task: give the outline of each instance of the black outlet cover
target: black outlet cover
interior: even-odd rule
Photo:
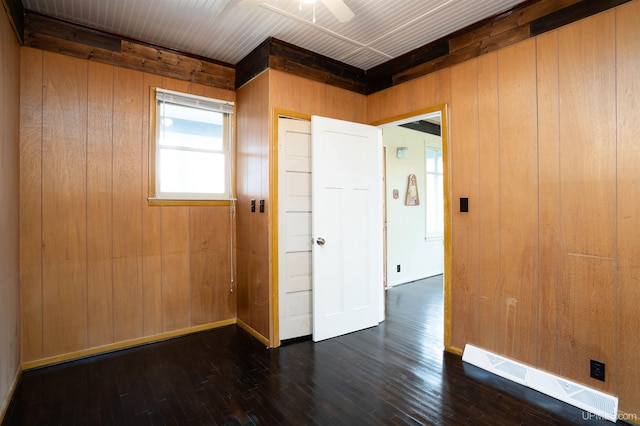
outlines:
[[[469,209],[468,198],[464,197],[465,198],[460,198],[460,212],[469,212]]]
[[[602,362],[591,359],[590,362],[590,377],[591,377],[598,380],[605,381],[605,364]]]

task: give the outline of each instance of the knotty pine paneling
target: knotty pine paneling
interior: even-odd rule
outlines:
[[[114,72],[111,66],[90,62],[88,66],[88,100],[87,141],[87,195],[86,199],[87,211],[87,282],[88,328],[92,332],[88,334],[88,347],[105,345],[113,342],[113,227],[111,216],[113,195],[113,170],[112,155],[114,96]]]
[[[500,141],[499,155],[500,191],[500,235],[499,248],[500,273],[499,314],[500,352],[531,365],[536,363],[536,347],[530,343],[536,340],[537,289],[538,241],[537,130],[537,105],[531,100],[536,98],[536,69],[535,40],[529,40],[498,51],[498,105]]]
[[[0,249],[0,418],[4,417],[19,377],[20,363],[19,253],[19,216],[20,200],[19,196],[20,180],[19,164],[20,134],[20,45],[18,39],[13,31],[8,13],[5,8],[0,8],[0,83],[0,154]]]
[[[125,341],[235,318],[235,295],[229,291],[231,249],[229,208],[212,206],[190,207],[148,206],[149,99],[151,86],[161,86],[203,94],[215,93],[217,98],[234,101],[236,93],[220,89],[210,89],[201,85],[28,48],[22,48],[20,168],[21,302],[22,362],[33,362],[111,344],[118,345]],[[205,296],[194,289],[209,289]]]
[[[43,337],[42,320],[43,312],[42,271],[42,142],[43,120],[42,112],[43,104],[43,52],[35,49],[21,48],[20,93],[20,289],[21,296],[20,307],[21,355],[22,359],[39,359],[43,357]]]
[[[500,256],[496,256],[500,249],[500,158],[500,149],[501,145],[498,106],[498,55],[494,53],[478,58],[478,75],[477,79],[478,95],[478,127],[479,147],[478,192],[479,237],[481,248],[478,254],[481,267],[478,275],[479,311],[478,344],[488,350],[499,351],[500,321],[500,271],[501,261]]]
[[[452,255],[451,298],[452,302],[451,313],[453,319],[451,329],[451,343],[453,347],[462,350],[467,342],[477,343],[479,322],[478,295],[479,252],[480,248],[479,233],[479,213],[480,209],[478,193],[479,150],[478,135],[478,63],[476,59],[451,68],[451,90],[450,139],[449,148],[451,169],[452,213],[452,239],[451,243]],[[469,199],[469,212],[460,212],[460,199],[464,197]]]
[[[616,92],[615,67],[615,11],[609,11],[561,29],[558,33],[559,43],[560,153],[560,188],[562,271],[563,284],[560,293],[559,344],[560,356],[559,371],[561,375],[609,392],[614,392],[616,382],[615,335],[616,259]],[[607,364],[607,381],[603,383],[589,377],[589,358],[597,359]]]
[[[87,237],[86,226],[87,106],[88,62],[45,52],[44,57],[43,93],[42,172],[42,241],[43,275],[42,285],[43,299],[43,344],[45,357],[76,351],[87,347]]]
[[[638,307],[640,298],[640,245],[637,238],[640,227],[640,198],[637,191],[640,186],[640,174],[637,161],[640,157],[640,146],[637,142],[640,131],[640,122],[637,117],[640,110],[640,81],[638,75],[640,44],[640,32],[637,25],[640,20],[640,2],[636,2],[620,7],[616,12],[616,72],[617,102],[617,181],[618,266],[617,311],[616,319],[617,329],[616,337],[617,349],[618,386],[616,391],[620,399],[620,409],[627,413],[640,413],[640,370],[638,366],[638,353],[640,353],[640,339],[637,339],[637,326],[640,322]]]
[[[548,371],[557,371],[559,357],[558,350],[558,330],[559,290],[561,286],[560,265],[561,254],[560,239],[560,174],[559,141],[558,46],[558,32],[554,31],[538,37],[536,43],[538,85],[537,83],[538,145],[539,236],[538,256],[539,260],[539,268],[538,333],[538,367]]]

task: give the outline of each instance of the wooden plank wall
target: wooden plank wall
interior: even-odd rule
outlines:
[[[28,363],[115,345],[190,328],[235,320],[235,293],[230,293],[230,232],[235,225],[227,207],[148,206],[149,124],[150,87],[154,86],[235,101],[235,92],[24,47],[22,51],[21,87],[20,190],[22,361]]]
[[[449,106],[452,201],[452,346],[460,350],[469,342],[620,397],[621,412],[640,414],[640,370],[637,356],[640,346],[635,329],[639,321],[640,285],[639,199],[640,170],[637,166],[640,102],[640,82],[637,71],[640,48],[640,1],[636,0],[586,19],[441,71],[367,97],[369,123],[417,110],[415,99],[428,98],[432,106],[445,101]],[[606,362],[606,382],[602,382],[589,377],[589,359]],[[469,213],[458,213],[458,198],[469,197]],[[433,81],[439,79],[450,88],[440,89],[441,97],[433,96]]]
[[[399,57],[368,70],[368,93],[390,87],[463,62],[500,49],[516,43],[623,4],[629,0],[538,0],[523,2],[512,9],[496,16],[490,17],[434,41],[427,45],[406,53]]]
[[[7,408],[20,370],[19,319],[19,236],[18,230],[19,218],[19,110],[15,107],[19,104],[20,58],[20,46],[4,7],[0,7],[0,81],[0,154],[0,366],[0,419],[2,419]]]
[[[638,238],[640,227],[640,199],[639,195],[640,181],[640,174],[637,160],[640,156],[640,145],[637,140],[640,133],[640,121],[638,117],[640,109],[640,79],[638,75],[640,44],[640,30],[637,25],[640,20],[640,4],[636,3],[619,9],[615,15],[616,67],[616,94],[617,180],[617,209],[616,213],[617,235],[617,294],[613,295],[618,308],[615,312],[615,338],[617,362],[617,374],[619,378],[617,393],[623,398],[620,406],[629,413],[640,413],[640,368],[638,368],[640,346],[637,326],[640,322],[640,313],[638,309],[640,302],[640,245]]]
[[[237,288],[237,313],[239,323],[251,329],[266,343],[269,339],[269,307],[270,303],[269,288],[270,261],[269,256],[269,210],[271,202],[268,185],[269,181],[269,110],[268,106],[269,88],[268,72],[264,72],[237,91],[238,104],[237,109],[237,198],[237,259],[238,265]],[[263,214],[259,212],[259,200],[265,200],[266,210]],[[257,210],[251,213],[251,200],[255,200]]]
[[[269,92],[270,96],[269,103],[271,109],[277,108],[309,115],[316,115],[362,123],[366,122],[366,96],[331,85],[309,80],[301,77],[284,72],[269,70],[270,82]]]
[[[166,49],[129,40],[54,18],[41,15],[28,11],[25,15],[24,45],[31,47],[106,64],[139,71],[224,89],[233,90],[235,86],[235,69],[231,65]]]
[[[277,223],[277,210],[274,191],[274,142],[270,136],[273,125],[271,113],[276,109],[290,111],[305,115],[319,115],[357,122],[366,122],[366,96],[357,93],[280,71],[268,70],[238,89],[237,185],[238,191],[238,229],[237,242],[238,270],[238,321],[255,332],[271,345],[276,344],[274,328],[277,324],[272,320],[271,299],[275,290],[271,269],[277,261],[277,253],[273,253],[270,244],[277,235],[271,224]],[[266,210],[264,214],[249,211],[252,198],[258,203],[261,198],[265,200]]]

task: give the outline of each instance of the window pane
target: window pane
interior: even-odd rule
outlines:
[[[160,102],[160,107],[159,142],[161,146],[171,146],[214,151],[221,151],[224,149],[223,138],[223,114],[221,113],[173,104]]]
[[[437,204],[436,175],[432,174],[427,174],[427,186],[426,190],[427,196],[426,203],[427,225],[427,233],[430,234],[438,231],[437,228]]]
[[[437,195],[436,193],[437,217],[436,224],[437,232],[444,232],[444,205],[443,174],[438,174],[436,182],[436,187]]]
[[[443,160],[442,153],[443,152],[439,151],[437,153],[437,172],[442,174],[443,172]]]
[[[432,173],[428,173],[426,177],[426,205],[427,227],[427,233],[432,235],[435,234],[442,234],[444,231],[444,200],[443,185],[444,179],[442,174]]]
[[[436,170],[436,151],[428,149],[426,151],[426,171],[429,172],[435,172]]]
[[[225,155],[218,153],[197,152],[164,148],[160,150],[160,192],[168,193],[224,194],[226,185],[225,166]]]

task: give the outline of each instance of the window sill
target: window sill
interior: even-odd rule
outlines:
[[[152,198],[148,198],[148,205],[151,206],[230,206],[236,203],[236,199],[218,200],[204,200],[172,199]]]

